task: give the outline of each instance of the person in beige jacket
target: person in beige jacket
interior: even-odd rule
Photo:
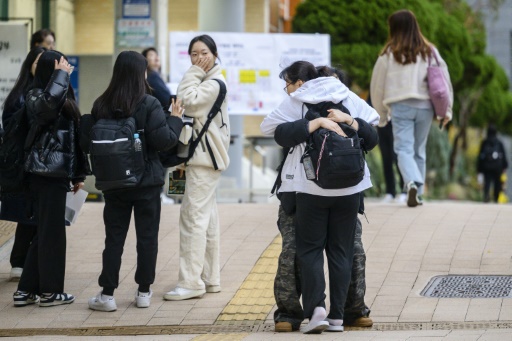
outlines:
[[[181,206],[179,223],[180,233],[180,250],[179,281],[174,289],[163,296],[167,300],[183,300],[202,296],[205,292],[214,293],[220,292],[219,239],[219,223],[215,193],[221,174],[229,165],[228,149],[230,142],[230,130],[226,99],[224,100],[220,112],[216,115],[195,151],[194,156],[186,163],[186,183],[184,196]],[[215,63],[218,56],[217,48],[213,39],[207,35],[200,35],[191,40],[188,51],[192,64],[179,84],[177,94],[184,104],[186,115],[194,118],[193,129],[194,137],[198,135],[207,120],[207,116],[216,100],[220,90],[219,84],[212,79],[216,78],[225,82],[220,66]],[[210,145],[212,153],[207,150],[206,143]]]
[[[379,127],[385,126],[392,117],[393,124],[392,129],[393,133],[394,149],[398,159],[398,166],[404,181],[407,194],[407,205],[412,208],[423,204],[422,196],[424,189],[426,170],[426,147],[429,131],[433,121],[434,113],[428,90],[427,79],[428,57],[436,54],[450,89],[450,103],[444,118],[438,117],[444,127],[452,118],[453,92],[447,66],[437,50],[422,34],[418,23],[414,14],[408,10],[399,10],[388,17],[389,37],[374,67],[370,87],[372,104],[380,116]]]

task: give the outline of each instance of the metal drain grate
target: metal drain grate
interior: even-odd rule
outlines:
[[[448,275],[444,276],[434,276],[420,294],[427,297],[446,298],[503,298],[512,297],[512,276],[498,276],[490,275],[486,276],[476,275]]]

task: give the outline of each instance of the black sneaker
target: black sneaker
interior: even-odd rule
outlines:
[[[39,302],[40,301],[40,297],[34,293],[30,293],[22,291],[16,291],[13,295],[14,306],[18,307],[23,306],[34,304]]]
[[[65,293],[53,293],[51,294],[42,294],[41,297],[39,304],[40,307],[45,307],[61,305],[66,304],[70,304],[74,302],[75,298],[73,295]]]

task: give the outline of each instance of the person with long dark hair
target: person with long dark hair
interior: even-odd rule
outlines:
[[[215,191],[219,182],[221,174],[229,165],[228,149],[230,142],[230,130],[226,99],[224,99],[221,108],[209,126],[193,156],[186,164],[186,179],[185,191],[180,211],[180,255],[179,280],[176,287],[164,295],[165,300],[182,300],[202,296],[205,292],[216,293],[221,292],[219,255],[220,231]],[[200,35],[191,40],[188,50],[192,65],[184,75],[178,87],[178,98],[182,98],[187,116],[194,117],[193,132],[195,138],[204,125],[220,91],[220,86],[214,78],[225,82],[220,65],[215,62],[218,57],[217,47],[213,39],[207,35]]]
[[[37,229],[35,220],[28,216],[26,198],[26,193],[2,193],[2,202],[0,215],[0,219],[10,221],[17,222],[13,246],[10,257],[11,269],[10,275],[11,279],[19,279],[22,273],[27,253]],[[40,47],[36,47],[29,52],[21,67],[16,83],[8,95],[4,103],[2,118],[2,126],[5,128],[14,113],[23,107],[25,103],[25,96],[32,86],[32,84],[38,59],[46,49]]]
[[[146,167],[140,183],[136,187],[115,189],[104,191],[105,206],[103,215],[106,237],[102,260],[103,267],[98,282],[103,290],[88,300],[89,309],[103,311],[115,311],[117,307],[114,297],[114,290],[119,286],[119,274],[123,249],[133,210],[137,240],[137,268],[135,274],[135,281],[138,285],[135,297],[137,307],[142,308],[149,307],[153,291],[149,288],[154,281],[158,249],[158,236],[161,210],[160,191],[164,181],[165,170],[160,161],[158,151],[168,150],[177,144],[182,125],[181,117],[183,112],[179,101],[173,104],[173,110],[170,116],[165,114],[161,105],[155,97],[148,95],[149,87],[146,78],[147,61],[139,52],[125,51],[119,54],[114,65],[112,78],[105,92],[95,100],[91,113],[94,121],[101,119],[122,119],[134,116],[138,129],[144,128],[144,139],[146,158]],[[84,128],[83,134],[88,135],[89,131]],[[82,136],[82,142],[91,140]],[[141,117],[145,117],[145,122],[141,122]],[[87,151],[87,142],[83,149]]]
[[[304,318],[309,318],[309,323],[303,329],[303,333],[320,333],[325,330],[334,331],[343,331],[344,309],[350,282],[357,215],[361,204],[361,192],[372,186],[368,167],[365,162],[364,177],[357,185],[339,189],[323,189],[307,178],[301,161],[310,135],[320,128],[326,129],[342,136],[346,136],[339,123],[343,123],[364,135],[364,129],[372,136],[371,125],[378,123],[378,114],[364,101],[334,77],[318,77],[318,71],[311,63],[304,61],[297,61],[282,71],[280,76],[286,83],[285,91],[291,96],[286,99],[264,119],[260,127],[264,135],[273,135],[280,146],[291,148],[281,169],[281,185],[279,192],[295,192],[296,218],[296,252],[301,274],[301,284]],[[324,249],[327,256],[329,269],[330,309],[327,315],[325,302]],[[313,119],[308,119],[308,107],[318,110],[326,103],[331,103],[338,107],[342,104],[350,113],[333,108],[327,110],[322,109],[321,116]]]
[[[422,205],[426,171],[426,146],[429,132],[434,116],[434,112],[428,91],[427,74],[428,60],[437,58],[443,71],[451,92],[450,103],[445,116],[442,120],[443,127],[452,119],[453,92],[447,66],[434,45],[427,40],[422,34],[418,23],[414,14],[408,10],[400,10],[388,16],[389,36],[374,67],[371,81],[370,90],[373,106],[381,116],[379,126],[385,126],[392,117],[393,127],[394,150],[397,155],[399,169],[404,181],[407,194],[407,206],[412,207]]]
[[[63,55],[56,51],[46,51],[39,57],[32,88],[26,96],[26,111],[30,127],[27,145],[32,146],[40,136],[55,129],[69,132],[68,136],[74,136],[75,140],[67,141],[70,150],[74,150],[69,174],[56,176],[51,174],[43,175],[36,174],[33,164],[25,164],[25,170],[28,174],[29,189],[34,201],[34,212],[37,222],[37,232],[30,246],[17,290],[13,296],[15,306],[23,306],[40,302],[39,307],[45,307],[72,303],[76,298],[72,295],[64,292],[64,283],[66,259],[66,242],[65,215],[66,197],[72,183],[71,191],[76,192],[83,187],[88,168],[87,159],[79,147],[77,130],[81,116],[69,83],[69,78],[72,68]]]

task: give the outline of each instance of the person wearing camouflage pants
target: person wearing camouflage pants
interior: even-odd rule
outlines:
[[[274,314],[275,332],[290,332],[298,329],[303,320],[303,311],[300,302],[301,291],[300,278],[300,270],[296,261],[295,230],[295,214],[287,214],[280,205],[278,216],[278,227],[282,236],[282,251],[279,257],[278,266],[274,284],[274,295],[276,300],[277,308]],[[358,217],[356,227],[354,245],[354,253],[351,280],[345,305],[344,326],[371,327],[373,323],[369,317],[370,309],[365,305],[364,298],[366,289],[365,278],[365,267],[366,257],[362,242],[362,224]]]

